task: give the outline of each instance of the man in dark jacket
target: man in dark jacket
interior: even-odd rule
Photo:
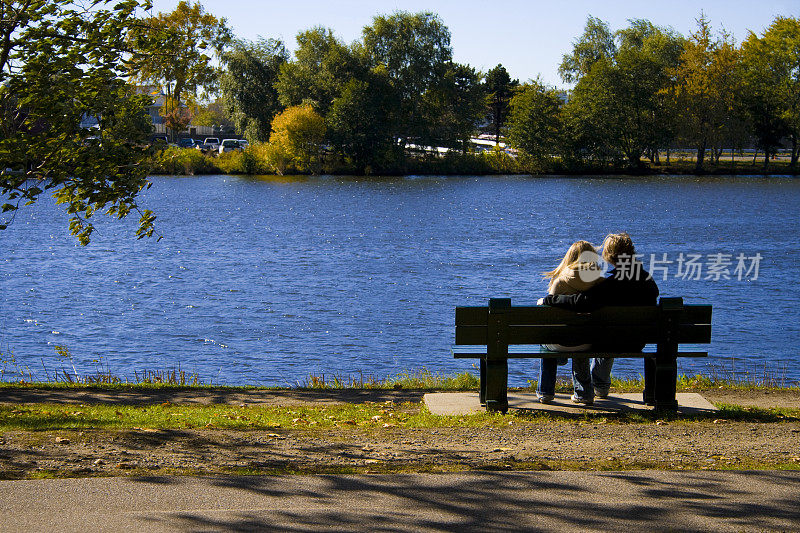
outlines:
[[[603,281],[584,292],[570,295],[549,295],[542,300],[543,304],[584,312],[591,311],[604,306],[643,306],[656,305],[659,292],[656,283],[635,257],[635,248],[628,233],[608,234],[603,244],[603,259],[614,267]],[[591,361],[591,367],[588,359],[583,359],[584,364],[573,365],[574,402],[591,405],[594,397],[605,398],[609,391],[613,358],[596,358]],[[644,344],[627,341],[622,338],[611,342],[592,345],[592,351],[619,352],[637,352],[643,350]],[[649,366],[653,362],[645,358],[645,383],[652,370]]]

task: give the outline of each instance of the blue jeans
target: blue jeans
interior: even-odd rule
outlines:
[[[566,364],[567,358],[544,358],[541,360],[539,380],[537,386],[537,392],[541,395],[546,395],[553,396],[555,393],[555,387],[558,365]]]
[[[591,366],[591,381],[596,389],[607,390],[611,387],[611,372],[614,360],[613,358],[593,358]]]
[[[590,399],[594,398],[595,392],[595,388],[607,390],[610,386],[611,382],[611,371],[613,364],[613,358],[595,358],[590,361],[589,359],[573,359],[573,385],[575,393],[578,397],[585,399]]]

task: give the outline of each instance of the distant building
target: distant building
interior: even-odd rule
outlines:
[[[150,116],[154,125],[164,124],[164,118],[161,114],[160,109],[165,106],[166,95],[160,86],[151,85],[147,86],[141,86],[137,87],[137,93],[147,95],[153,99],[153,103],[145,108]]]

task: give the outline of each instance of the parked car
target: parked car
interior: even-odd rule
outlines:
[[[219,149],[220,141],[217,137],[209,137],[204,139],[203,143],[197,146],[197,148],[204,152],[215,152]]]
[[[191,138],[183,138],[178,140],[177,146],[180,148],[194,148],[196,145],[195,141]]]
[[[233,139],[224,139],[219,146],[219,153],[223,153],[231,151],[241,150],[240,141]]]
[[[98,136],[90,136],[83,139],[82,144],[86,147],[91,147],[93,146],[98,147],[102,147],[102,139]]]
[[[246,139],[241,139],[240,138],[239,143],[241,149],[246,149],[249,145],[249,141]]]
[[[169,143],[169,138],[165,135],[158,135],[153,137],[151,144],[158,147],[162,148],[166,147]]]

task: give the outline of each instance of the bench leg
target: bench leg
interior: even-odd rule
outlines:
[[[486,374],[485,401],[487,411],[499,411],[505,413],[508,409],[507,392],[508,370],[507,359],[493,360],[486,361]]]
[[[485,406],[486,402],[486,361],[484,357],[479,359],[480,364],[479,368],[480,376],[480,385],[479,400],[481,406]]]
[[[644,383],[643,400],[645,404],[651,406],[655,405],[655,392],[656,370],[656,359],[653,357],[646,357],[644,360]]]
[[[656,410],[677,410],[678,406],[676,398],[677,362],[676,357],[667,355],[657,355],[655,363],[655,406]]]

